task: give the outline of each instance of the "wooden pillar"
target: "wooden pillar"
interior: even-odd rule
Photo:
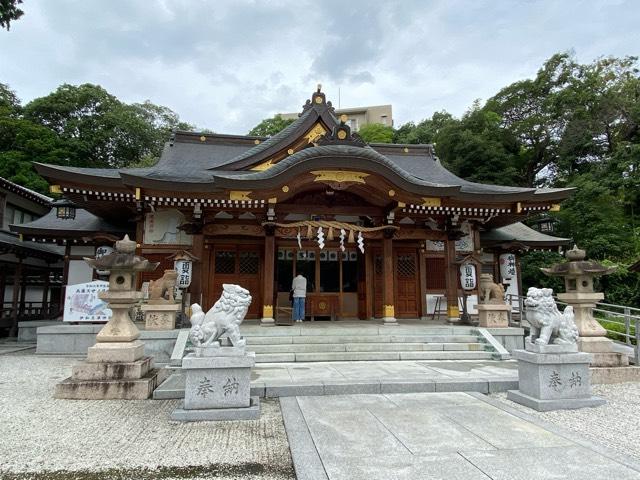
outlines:
[[[203,233],[193,234],[192,245],[192,254],[199,259],[193,263],[192,281],[189,289],[190,293],[189,305],[196,303],[202,306],[203,302],[202,298],[203,296],[203,285],[204,281],[203,276],[204,237]]]
[[[272,326],[275,324],[274,313],[274,283],[275,273],[274,269],[275,265],[275,232],[273,227],[266,227],[266,234],[264,242],[264,273],[262,298],[263,302],[261,326]]]
[[[426,248],[421,248],[418,255],[419,263],[419,270],[420,274],[419,277],[420,284],[419,288],[420,294],[420,314],[421,320],[428,320],[428,313],[426,295],[426,284],[427,280],[426,263]]]
[[[22,272],[22,277],[20,283],[20,302],[19,315],[24,316],[26,308],[25,305],[27,286],[27,272],[23,265]]]
[[[365,320],[372,320],[374,317],[374,307],[375,297],[373,285],[374,285],[374,265],[373,252],[371,248],[367,248],[365,251],[365,301]]]
[[[44,282],[42,296],[42,307],[41,314],[44,319],[49,317],[48,307],[49,303],[49,290],[50,284],[49,269],[47,268],[43,275]],[[48,266],[49,268],[49,263]]]
[[[9,336],[16,337],[18,333],[18,311],[19,303],[20,287],[22,279],[23,267],[22,261],[22,257],[18,257],[18,262],[16,265],[14,272],[14,279],[12,297],[12,323],[10,331]]]
[[[385,325],[396,325],[394,301],[395,279],[396,273],[394,270],[392,237],[394,232],[391,230],[385,230],[383,241],[383,275],[384,279],[383,286],[383,321]]]
[[[444,253],[446,273],[446,287],[447,309],[447,321],[452,323],[460,321],[460,315],[458,301],[458,267],[455,263],[456,258],[455,247],[455,240],[450,239],[446,239]]]

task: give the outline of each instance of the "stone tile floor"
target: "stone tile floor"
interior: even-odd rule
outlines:
[[[281,399],[282,410],[298,479],[371,480],[414,479],[517,480],[564,479],[579,480],[614,479],[619,480],[640,479],[640,465],[571,434],[541,423],[535,419],[476,393],[413,393],[415,394],[346,395],[327,397],[290,397]]]

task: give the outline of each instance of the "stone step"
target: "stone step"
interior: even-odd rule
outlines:
[[[290,396],[352,394],[429,392],[470,392],[491,393],[517,389],[518,385],[517,375],[509,377],[500,377],[492,378],[480,377],[464,379],[460,378],[429,378],[422,380],[414,378],[385,380],[315,380],[299,382],[291,381],[252,381],[251,396],[270,397],[283,397]],[[184,374],[178,373],[172,375],[161,384],[153,393],[153,399],[160,400],[179,399],[184,398],[185,380]]]
[[[359,335],[355,336],[351,335],[302,335],[298,336],[245,336],[248,345],[262,345],[299,344],[307,344],[318,343],[323,344],[346,343],[470,343],[478,341],[477,337],[473,335]]]
[[[492,360],[492,352],[484,351],[398,351],[346,352],[321,352],[299,353],[264,353],[256,354],[256,363],[306,362],[345,361],[384,361],[407,360]]]
[[[257,354],[296,353],[344,352],[391,352],[414,351],[484,351],[485,344],[475,343],[340,343],[334,344],[312,343],[309,344],[251,345],[247,348]]]
[[[357,325],[352,324],[341,326],[339,322],[334,323],[324,322],[305,322],[303,326],[296,325],[288,326],[277,326],[265,328],[258,325],[242,324],[242,334],[247,337],[328,336],[352,336],[405,335],[425,335],[430,336],[455,335],[472,335],[476,327],[447,326],[407,325],[386,326],[381,324],[367,325],[365,321]]]

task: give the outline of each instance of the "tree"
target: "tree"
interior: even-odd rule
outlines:
[[[9,116],[14,116],[19,113],[21,108],[20,101],[13,90],[6,84],[0,83],[0,117]]]
[[[18,5],[23,3],[22,0],[0,0],[0,27],[5,28],[9,31],[11,22],[20,18],[24,13],[18,6]]]
[[[577,72],[577,65],[568,53],[554,55],[546,61],[533,80],[529,79],[514,83],[504,88],[488,101],[486,107],[500,116],[503,127],[517,137],[523,149],[516,166],[523,177],[523,185],[530,186],[543,183],[557,171],[558,147],[567,124],[566,108],[567,107],[563,93]],[[542,179],[538,177],[545,170],[546,179]]]
[[[359,136],[367,143],[392,143],[394,136],[394,131],[392,127],[377,123],[372,123],[370,124],[366,124],[361,127],[358,132]]]
[[[250,130],[249,135],[256,136],[270,137],[276,134],[288,126],[296,120],[292,119],[284,119],[279,113],[273,117],[262,120],[260,123]]]
[[[191,126],[180,122],[178,116],[168,108],[155,105],[149,102],[131,105],[125,104],[99,86],[88,84],[77,86],[65,84],[49,95],[34,100],[25,106],[24,115],[26,119],[50,129],[62,139],[70,152],[69,163],[74,166],[89,167],[105,167],[120,168],[133,165],[145,158],[158,158],[169,132],[172,128],[191,128]]]

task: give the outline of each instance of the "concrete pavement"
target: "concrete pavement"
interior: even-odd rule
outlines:
[[[478,394],[458,393],[415,393],[411,394],[348,395],[317,397],[289,397],[280,399],[283,416],[298,480],[316,479],[325,480],[459,479],[470,480],[538,480],[543,479],[592,480],[610,478],[618,480],[640,479],[640,466],[630,459],[620,457],[605,449]]]

